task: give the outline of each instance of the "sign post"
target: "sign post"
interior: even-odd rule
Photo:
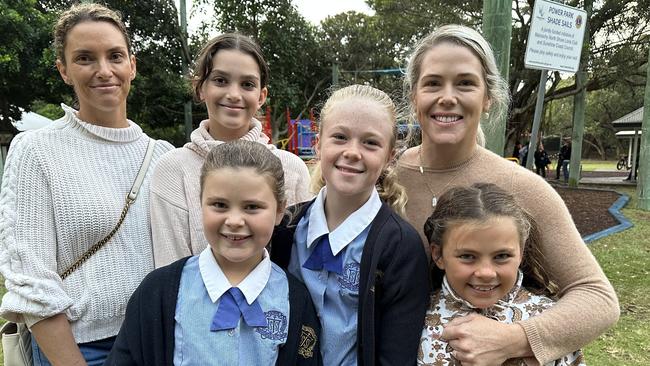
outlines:
[[[543,99],[545,94],[548,70],[568,72],[574,73],[578,70],[583,41],[584,33],[586,27],[587,13],[583,10],[546,0],[536,0],[534,6],[525,57],[525,67],[532,69],[538,69],[542,71],[538,90],[537,101],[529,144],[526,168],[531,169],[534,158],[534,153],[537,148],[537,141],[543,106]]]

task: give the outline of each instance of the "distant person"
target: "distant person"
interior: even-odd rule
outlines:
[[[514,197],[493,183],[477,183],[469,187],[455,187],[443,194],[433,212],[425,223],[424,231],[430,243],[433,261],[444,274],[443,278],[437,278],[421,337],[417,363],[423,365],[459,365],[453,350],[442,336],[445,325],[457,318],[474,314],[480,314],[502,323],[511,324],[534,317],[552,307],[555,302],[552,298],[557,292],[557,288],[542,265],[543,259],[539,234],[532,216],[517,204]],[[555,366],[584,365],[582,353],[577,350],[550,363]],[[509,360],[508,364],[526,364],[522,358],[516,360]]]
[[[546,173],[547,167],[550,163],[550,160],[547,152],[546,152],[542,143],[540,143],[537,149],[534,154],[534,158],[536,171],[537,174],[542,176],[542,177],[546,178]]]
[[[524,167],[526,167],[527,157],[528,157],[529,143],[527,142],[523,144],[519,151],[519,155],[521,159],[520,161],[520,165]]]
[[[568,181],[568,165],[570,161],[571,155],[571,143],[569,139],[565,139],[560,149],[558,156],[558,160],[556,168],[556,179],[559,180],[560,178],[560,172],[562,169],[565,182]],[[566,166],[564,165],[566,160]]]
[[[518,162],[520,162],[519,158],[520,156],[519,150],[520,151],[522,147],[522,145],[520,141],[516,141],[514,147],[512,155],[512,157],[518,159]]]
[[[254,116],[266,101],[269,69],[258,44],[248,37],[237,33],[225,33],[208,41],[198,55],[192,77],[192,86],[195,99],[205,103],[209,115],[191,134],[191,141],[184,146],[165,155],[153,175],[151,190],[151,218],[154,260],[156,269],[184,257],[201,253],[209,244],[204,236],[201,213],[199,177],[201,167],[210,149],[225,142],[239,139],[258,142],[267,148],[282,161],[285,177],[285,192],[288,205],[305,201],[313,197],[309,192],[310,173],[304,162],[297,156],[287,151],[276,148],[262,130],[262,124]]]
[[[562,153],[564,160],[562,160],[562,174],[564,177],[564,183],[567,183],[569,180],[569,164],[571,161],[571,140],[567,140],[564,146],[563,145],[564,151]]]
[[[267,249],[274,227],[282,219],[286,203],[283,168],[280,160],[263,145],[252,141],[236,140],[217,146],[208,153],[200,173],[200,198],[206,237],[209,244],[201,253],[156,270],[146,277],[129,302],[124,323],[107,362],[106,366],[139,365],[265,365],[321,365],[321,356],[319,350],[320,324],[308,291],[297,279],[271,262]]]
[[[0,198],[0,271],[8,291],[1,300],[0,316],[14,322],[25,323],[31,331],[34,366],[57,365],[102,365],[122,324],[128,299],[143,279],[153,268],[151,233],[149,214],[149,184],[155,165],[163,154],[173,148],[171,144],[149,138],[137,124],[127,118],[127,99],[132,81],[136,76],[136,60],[126,27],[119,13],[99,4],[80,4],[71,7],[60,15],[54,27],[54,46],[57,68],[64,82],[72,88],[78,101],[76,109],[63,105],[65,116],[40,129],[21,133],[13,139],[6,162]],[[106,243],[78,267],[72,265],[100,241]],[[134,202],[127,200],[141,169],[144,175]]]

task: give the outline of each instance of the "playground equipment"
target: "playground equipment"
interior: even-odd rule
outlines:
[[[271,110],[270,106],[266,106],[264,118],[262,123],[262,127],[263,133],[267,136],[272,140],[273,134],[272,135],[271,118]]]
[[[315,157],[314,145],[316,144],[318,132],[318,127],[315,121],[313,110],[310,110],[309,119],[301,119],[300,115],[295,119],[291,119],[291,113],[288,107],[286,110],[287,132],[287,137],[274,142],[278,148],[289,151],[305,160],[309,160]],[[262,121],[262,128],[264,133],[272,139],[271,116],[271,109],[267,105]]]
[[[314,120],[313,109],[310,112],[309,119],[299,119],[300,115],[295,119],[291,119],[290,111],[287,107],[286,112],[288,131],[287,133],[288,137],[287,150],[307,160],[311,159],[315,157],[315,152],[314,147],[317,141],[318,127]]]
[[[286,108],[287,137],[274,142],[278,148],[289,151],[305,160],[310,160],[316,157],[314,146],[316,145],[318,134],[318,126],[315,119],[313,109],[310,109],[308,119],[302,119],[299,114],[294,120],[291,116],[290,108]],[[398,139],[403,139],[408,135],[409,129],[413,133],[419,133],[419,127],[417,124],[411,125],[404,123],[398,123],[397,129],[398,131]],[[271,122],[271,110],[267,106],[265,115],[263,119],[263,130],[266,135],[272,137]]]

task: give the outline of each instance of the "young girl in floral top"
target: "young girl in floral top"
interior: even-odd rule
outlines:
[[[535,316],[554,305],[552,298],[557,288],[549,279],[540,264],[542,254],[539,248],[538,234],[534,220],[528,213],[516,204],[512,196],[494,184],[478,183],[470,187],[458,187],[450,189],[440,199],[433,213],[425,222],[424,231],[430,243],[433,260],[439,271],[434,271],[434,288],[421,337],[418,353],[418,365],[459,365],[473,360],[459,359],[454,349],[454,340],[448,341],[442,337],[443,327],[454,319],[476,313],[503,323],[515,323]],[[551,362],[546,365],[583,365],[583,356],[579,350]],[[509,359],[507,365],[526,365],[526,359]]]

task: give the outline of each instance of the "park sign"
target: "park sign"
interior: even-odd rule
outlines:
[[[551,70],[576,73],[579,66],[587,18],[587,14],[584,10],[545,0],[535,0],[525,56],[525,67],[534,69]]]

